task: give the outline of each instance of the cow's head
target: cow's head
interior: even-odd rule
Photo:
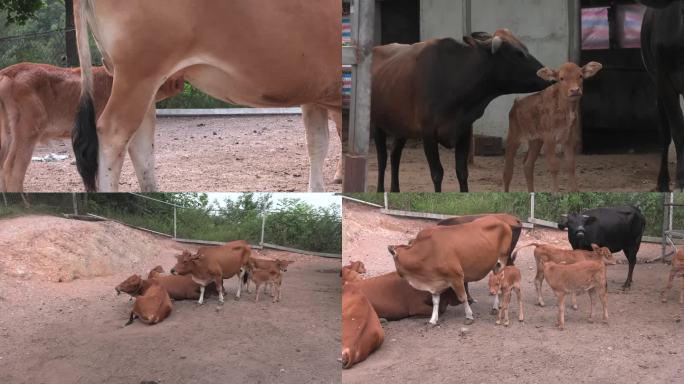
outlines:
[[[602,69],[601,63],[591,61],[581,68],[574,63],[569,62],[564,64],[557,70],[555,70],[545,67],[539,70],[537,74],[542,80],[557,82],[557,85],[560,89],[561,96],[571,99],[579,99],[583,93],[583,81],[592,77]]]
[[[122,292],[128,294],[132,296],[136,296],[140,294],[142,290],[143,286],[143,279],[138,275],[132,275],[125,280],[114,288],[119,296]]]
[[[543,80],[536,75],[543,66],[528,50],[524,44],[507,29],[499,29],[491,36],[481,33],[464,37],[464,42],[471,46],[479,48],[493,59],[494,66],[493,73],[493,78],[496,88],[505,94],[534,92],[542,90],[552,84]]]
[[[498,273],[494,273],[494,272],[491,273],[489,278],[488,285],[490,295],[496,295],[499,291],[503,277],[504,273],[502,268]]]
[[[664,8],[675,2],[681,1],[679,0],[639,0],[639,2],[649,7],[656,8]]]
[[[612,253],[609,248],[605,247],[600,247],[596,244],[592,242],[591,246],[596,256],[596,260],[603,260],[604,264],[609,265],[615,265],[616,261]]]
[[[192,254],[186,250],[181,254],[176,256],[177,262],[175,266],[170,270],[171,274],[176,275],[184,275],[192,273],[196,266],[203,257],[203,255],[199,254]]]
[[[578,213],[572,213],[567,215],[566,220],[564,226],[568,228],[568,232],[573,235],[580,240],[584,239],[586,232],[586,227],[593,224],[597,219],[596,217],[582,214]],[[559,229],[561,226],[559,223]]]
[[[279,270],[283,272],[287,272],[287,267],[295,261],[291,261],[276,259],[276,265]]]

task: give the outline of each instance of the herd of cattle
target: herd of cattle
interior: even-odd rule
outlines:
[[[509,114],[509,127],[503,176],[503,189],[508,192],[513,172],[513,161],[522,141],[530,143],[524,162],[524,172],[529,192],[534,191],[533,172],[535,161],[543,149],[553,181],[545,190],[559,191],[558,174],[561,167],[555,151],[562,145],[570,190],[577,191],[574,156],[578,143],[579,123],[579,101],[583,92],[583,81],[595,75],[602,67],[601,63],[591,62],[580,68],[574,63],[565,63],[557,70],[546,68],[529,52],[526,46],[507,29],[499,29],[492,35],[480,32],[463,37],[463,43],[451,38],[434,39],[410,45],[393,44],[376,47],[373,51],[371,118],[378,159],[378,192],[384,192],[384,179],[387,162],[387,135],[395,138],[391,152],[391,192],[399,192],[399,167],[403,149],[408,139],[422,139],[424,149],[435,191],[441,191],[444,172],[439,156],[438,145],[455,149],[456,174],[461,192],[468,192],[468,162],[472,148],[473,123],[482,116],[490,102],[501,95],[538,92],[516,100]],[[684,93],[684,67],[682,57],[684,50],[684,0],[639,0],[650,8],[645,13],[641,38],[645,66],[657,88],[660,120],[652,123],[660,126],[662,132],[661,159],[657,190],[669,191],[668,153],[670,143],[674,138],[677,154],[677,188],[684,188],[684,122],[678,96]]]
[[[628,206],[593,209],[567,215],[558,227],[562,229],[567,228],[571,250],[562,249],[546,244],[532,243],[515,248],[523,225],[515,216],[504,214],[491,214],[457,217],[442,221],[437,225],[423,229],[407,244],[388,246],[397,271],[363,280],[360,275],[367,271],[361,261],[352,262],[342,269],[342,363],[346,369],[365,359],[382,344],[384,333],[379,319],[396,320],[414,316],[430,316],[429,324],[435,325],[448,306],[463,304],[467,325],[475,321],[470,305],[474,301],[468,292],[468,283],[482,280],[491,272],[488,289],[495,298],[492,312],[498,312],[496,324],[510,325],[508,315],[512,292],[516,292],[518,304],[518,320],[525,321],[521,289],[521,271],[513,265],[518,252],[525,247],[535,247],[536,275],[534,280],[538,306],[545,306],[541,286],[545,279],[557,298],[558,308],[558,328],[564,329],[565,296],[571,294],[573,308],[577,310],[576,293],[587,292],[590,299],[589,322],[593,321],[593,307],[597,292],[603,308],[603,321],[608,322],[606,265],[615,264],[613,253],[623,251],[629,261],[629,272],[622,289],[630,288],[633,271],[645,226],[645,219],[637,207]],[[684,249],[680,249],[674,257],[667,287],[660,295],[663,303],[675,277],[684,277]],[[684,304],[684,278],[679,302]]]
[[[259,301],[260,287],[269,288],[273,303],[280,301],[281,296],[282,274],[292,262],[278,259],[272,260],[252,257],[251,248],[246,241],[240,240],[227,243],[221,246],[207,247],[200,247],[195,254],[185,251],[176,257],[178,262],[170,271],[172,275],[165,275],[162,267],[158,266],[151,270],[146,279],[136,274],[131,276],[114,288],[119,295],[122,291],[136,298],[127,326],[137,318],[150,325],[163,321],[172,311],[172,300],[198,300],[198,304],[203,304],[205,293],[210,294],[205,288],[213,286],[218,295],[219,304],[224,302],[224,293],[223,280],[238,276],[238,288],[236,292],[236,300],[240,297],[245,284],[249,293],[250,280],[256,285],[255,301]]]

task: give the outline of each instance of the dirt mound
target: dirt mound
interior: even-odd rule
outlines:
[[[79,278],[109,275],[116,272],[133,270],[145,259],[156,258],[161,254],[169,251],[169,243],[165,239],[112,222],[87,222],[49,216],[24,216],[0,220],[0,247],[2,254],[0,261],[0,274],[27,279],[35,278],[51,281],[69,281]]]

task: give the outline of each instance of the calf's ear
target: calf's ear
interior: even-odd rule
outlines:
[[[389,245],[388,248],[389,253],[393,256],[396,256],[396,252],[395,247],[394,245]]]
[[[602,64],[593,61],[588,63],[582,68],[582,73],[584,78],[587,79],[593,76],[597,73],[602,69]]]
[[[547,81],[554,81],[554,82],[558,81],[558,72],[551,69],[547,67],[544,67],[537,71],[537,76]]]

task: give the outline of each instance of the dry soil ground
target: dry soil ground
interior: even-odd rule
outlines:
[[[239,301],[230,300],[238,285],[235,278],[225,281],[229,296],[222,308],[218,308],[216,296],[212,296],[200,307],[193,301],[174,302],[173,314],[162,323],[151,327],[138,322],[124,328],[132,306],[126,295],[116,296],[114,287],[132,273],[142,274],[158,264],[169,270],[175,263],[173,256],[189,246],[143,233],[110,222],[90,223],[41,216],[32,216],[0,220],[0,352],[0,383],[85,383],[139,383],[143,380],[166,383],[340,383],[339,365],[340,315],[339,261],[268,250],[256,251],[261,256],[295,260],[284,277],[281,303],[272,304],[269,299],[254,303],[254,293],[247,294]]]
[[[158,118],[155,147],[158,190],[171,192],[202,191],[208,192],[241,191],[306,191],[308,186],[309,164],[305,140],[305,133],[301,116],[280,116],[274,117],[180,118]],[[29,167],[26,177],[25,190],[31,192],[82,191],[83,187],[75,167],[70,142],[66,139],[37,146],[34,156],[44,156],[51,153],[66,154],[70,157],[64,161],[45,163],[33,162]],[[341,185],[332,183],[341,151],[340,141],[334,123],[330,122],[329,154],[325,163],[326,191],[340,191]],[[140,191],[130,159],[126,157],[120,184],[120,191]]]
[[[649,191],[655,188],[660,156],[656,154],[626,154],[624,155],[580,155],[576,157],[577,162],[576,171],[580,191],[626,191],[630,192]],[[403,153],[400,169],[400,188],[402,192],[434,192],[427,162],[422,147],[419,143],[413,142],[408,144]],[[504,156],[486,157],[476,156],[474,165],[469,166],[469,189],[474,192],[503,192],[503,176]],[[454,151],[441,148],[440,155],[444,171],[443,191],[459,191],[458,184],[455,174],[455,160]],[[545,160],[542,155],[537,161],[535,169],[535,187],[537,191],[550,191],[552,183]],[[522,165],[523,157],[522,152],[516,160],[513,179],[511,185],[511,191],[527,191]],[[372,143],[372,149],[369,155],[368,190],[375,191],[377,187],[377,156]],[[560,185],[561,191],[567,190],[568,183],[565,174],[561,172]],[[385,186],[389,191],[390,183],[389,164],[385,180]]]
[[[642,261],[659,255],[660,247],[654,244],[643,244],[638,256],[641,262],[635,267],[633,288],[624,294],[620,288],[626,276],[626,259],[620,253],[616,258],[623,263],[608,268],[608,302],[610,325],[587,323],[588,299],[586,295],[578,297],[579,311],[566,310],[566,331],[556,329],[556,298],[545,283],[543,290],[546,307],[536,307],[533,281],[535,270],[531,248],[521,251],[516,264],[522,270],[525,323],[518,323],[515,297],[512,303],[510,327],[496,326],[490,311],[493,299],[487,295],[486,280],[470,284],[470,292],[479,301],[472,306],[475,316],[475,324],[465,327],[463,307],[450,307],[435,328],[426,326],[426,318],[411,318],[384,324],[385,343],[365,361],[342,373],[344,383],[556,383],[671,383],[684,381],[684,322],[684,305],[677,304],[678,292],[673,291],[667,304],[660,303],[657,296],[666,283],[669,266],[660,262],[647,264]],[[405,243],[421,229],[435,223],[430,221],[397,218],[381,214],[378,210],[345,201],[344,208],[343,263],[353,260],[363,260],[370,276],[394,271],[394,265],[386,249],[387,244]],[[519,245],[540,241],[567,247],[566,234],[559,230],[523,231]]]

